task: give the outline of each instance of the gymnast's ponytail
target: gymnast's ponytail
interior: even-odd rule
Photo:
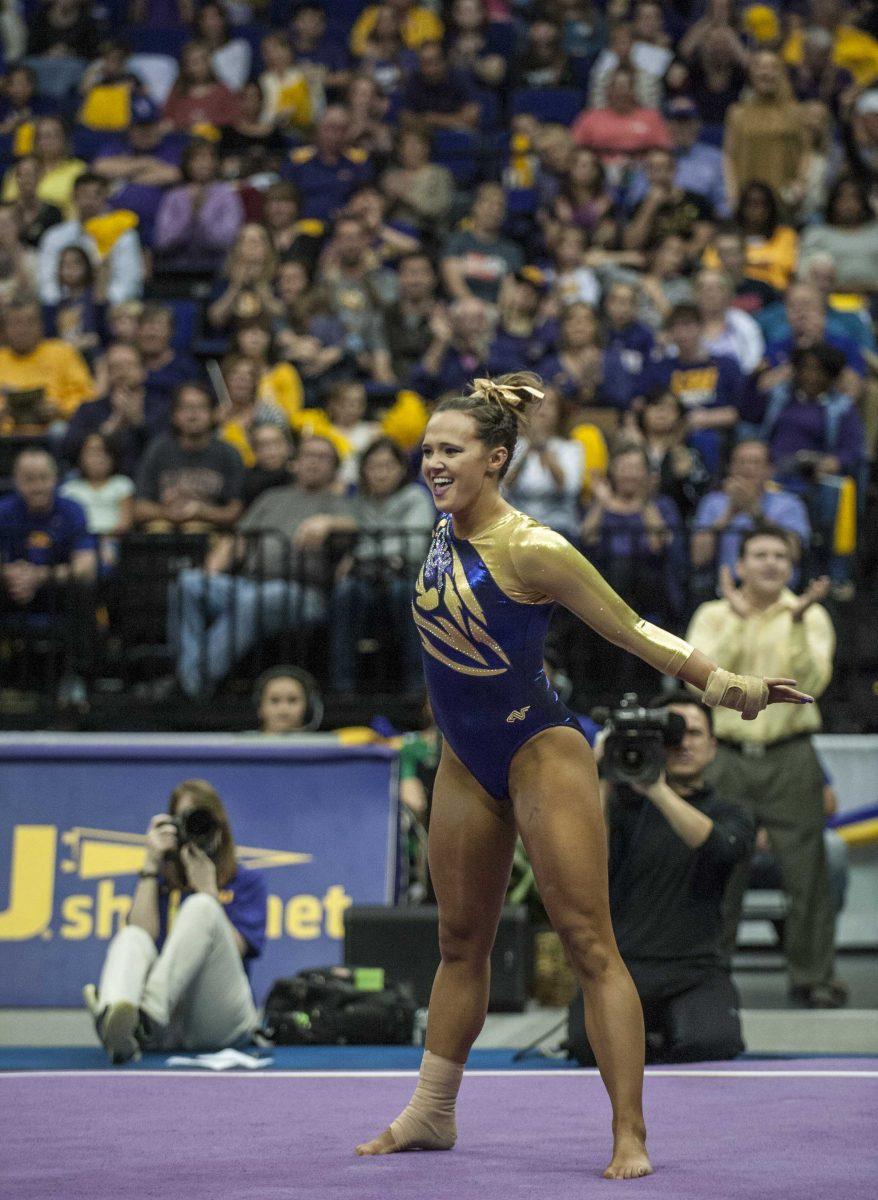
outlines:
[[[479,437],[490,450],[503,445],[507,450],[508,456],[499,473],[500,480],[506,473],[512,460],[519,433],[526,426],[530,411],[543,400],[544,387],[540,378],[532,372],[516,372],[503,375],[495,379],[478,378],[474,380],[469,394],[449,397],[438,404],[436,411],[459,411],[470,415],[476,423]]]

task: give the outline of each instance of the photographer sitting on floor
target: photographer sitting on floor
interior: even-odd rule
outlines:
[[[141,1048],[210,1051],[247,1043],[258,1022],[248,976],[251,962],[261,953],[265,935],[266,893],[261,875],[236,863],[234,843],[226,811],[216,791],[205,781],[194,779],[179,784],[170,795],[169,812],[153,816],[147,832],[147,854],[126,924],[109,944],[98,991],[88,984],[82,993],[95,1021],[97,1033],[114,1065],[138,1057]]]
[[[603,774],[602,791],[609,834],[610,905],[616,940],[644,1007],[648,1061],[677,1062],[734,1058],[743,1048],[736,990],[720,956],[721,908],[727,877],[735,864],[751,856],[755,833],[754,821],[740,806],[717,798],[704,781],[704,771],[716,752],[711,710],[686,694],[659,701],[662,709],[683,719],[653,737],[654,770],[648,769],[650,735],[639,732],[610,734],[598,751]],[[569,1050],[585,1066],[595,1062],[585,1036],[573,1032]],[[583,1029],[581,992],[571,1005],[570,1031]],[[613,714],[610,727],[628,729],[632,723]],[[665,747],[662,768],[660,739]]]

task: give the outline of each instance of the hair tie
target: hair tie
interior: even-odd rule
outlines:
[[[522,399],[519,393],[524,392],[537,401],[542,401],[544,397],[544,391],[526,384],[519,384],[514,386],[500,384],[489,378],[476,378],[473,382],[473,391],[480,394],[487,400],[492,401],[504,407],[509,407],[517,411],[522,405]]]

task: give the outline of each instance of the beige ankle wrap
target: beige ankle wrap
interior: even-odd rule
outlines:
[[[722,706],[741,712],[744,720],[753,720],[768,704],[768,688],[763,679],[752,675],[737,675],[721,668],[715,668],[709,676],[702,697],[704,704],[710,707]]]
[[[452,1148],[456,1140],[455,1104],[464,1070],[463,1065],[425,1051],[420,1069],[418,1084],[409,1104],[389,1128],[399,1150],[412,1149],[440,1150]]]

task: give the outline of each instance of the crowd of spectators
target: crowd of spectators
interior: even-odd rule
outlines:
[[[681,630],[696,603],[718,595],[720,567],[735,565],[741,536],[763,519],[793,535],[798,583],[826,573],[839,603],[853,594],[857,520],[878,428],[878,356],[873,319],[878,282],[878,19],[873,5],[811,0],[776,7],[723,0],[454,0],[448,3],[249,0],[10,0],[0,23],[0,475],[18,495],[1,520],[19,520],[35,458],[12,470],[22,447],[40,446],[57,465],[59,488],[29,541],[3,528],[4,613],[35,601],[16,579],[20,561],[60,562],[65,548],[52,542],[52,514],[82,512],[83,537],[100,537],[99,578],[115,570],[115,542],[130,532],[202,532],[214,538],[204,562],[178,577],[170,635],[184,692],[208,695],[253,643],[290,620],[329,625],[328,678],[339,693],[357,689],[355,648],[389,612],[401,627],[406,587],[433,510],[414,480],[419,439],[433,404],[481,374],[533,368],[547,382],[547,397],[509,471],[509,500],[580,544],[629,600],[655,619]],[[389,609],[376,601],[386,580],[368,536],[380,529],[406,534],[384,551],[392,563]],[[327,590],[304,560],[346,535]],[[406,643],[399,654],[404,687],[417,689],[416,648]]]

